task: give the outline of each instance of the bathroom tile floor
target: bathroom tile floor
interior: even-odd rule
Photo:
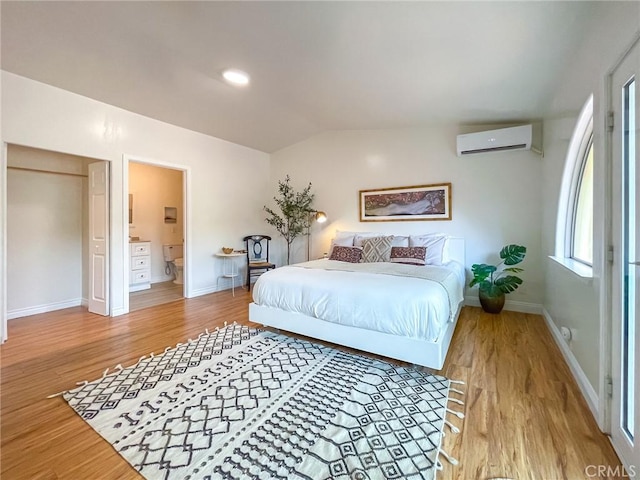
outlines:
[[[172,281],[158,283],[152,284],[150,289],[130,293],[130,302],[129,311],[132,312],[153,306],[171,302],[183,299],[183,285],[174,284]]]

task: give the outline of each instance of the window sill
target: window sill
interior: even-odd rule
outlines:
[[[593,279],[593,268],[589,266],[577,261],[570,258],[565,258],[553,256],[548,257],[562,266],[577,276],[584,279]]]

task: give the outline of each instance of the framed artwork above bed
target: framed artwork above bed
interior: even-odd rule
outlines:
[[[360,222],[387,221],[443,220],[451,220],[451,183],[364,190],[359,191]]]

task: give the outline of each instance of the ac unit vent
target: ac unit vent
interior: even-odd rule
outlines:
[[[493,130],[459,135],[457,137],[457,156],[492,152],[522,150],[530,150],[532,138],[532,125],[525,125],[521,126]]]
[[[493,152],[509,150],[523,150],[527,148],[526,144],[519,144],[517,145],[513,145],[498,147],[494,147],[482,149],[470,150],[462,151],[460,155],[465,155],[479,153]]]

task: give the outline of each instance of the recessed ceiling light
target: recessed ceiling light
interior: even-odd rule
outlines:
[[[245,72],[240,70],[234,69],[227,69],[222,74],[224,79],[229,83],[234,85],[243,86],[249,84],[249,75]]]

